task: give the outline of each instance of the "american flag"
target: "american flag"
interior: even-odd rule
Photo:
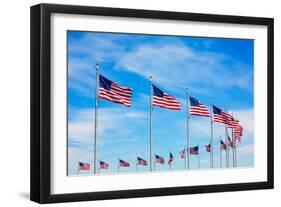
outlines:
[[[100,169],[108,169],[109,165],[110,164],[105,163],[107,162],[101,161],[100,162]]]
[[[170,165],[171,165],[174,158],[171,152],[170,153],[168,163]]]
[[[180,157],[181,159],[185,158],[185,149],[184,149],[180,151]]]
[[[227,123],[227,124],[231,123],[232,119],[233,121],[233,116],[226,112],[222,111],[222,115]]]
[[[160,156],[155,154],[155,163],[165,164],[164,163],[164,158]]]
[[[101,75],[99,75],[99,98],[100,98],[116,103],[122,104],[129,107],[131,106],[132,89],[127,87],[120,86],[108,79]]]
[[[229,128],[233,128],[233,129],[237,127],[239,125],[239,121],[235,119],[232,117],[232,118],[228,124],[227,127]]]
[[[220,141],[220,145],[221,149],[226,150],[226,146],[227,147],[225,143],[221,140]]]
[[[213,106],[213,121],[215,122],[217,122],[225,124],[229,123],[227,121],[226,113],[217,107],[215,106]]]
[[[231,139],[230,138],[229,136],[228,139],[228,145],[232,147],[233,149],[234,145]]]
[[[196,99],[195,98],[190,96],[190,113],[191,115],[202,116],[210,116],[210,114],[206,107],[206,106],[201,103]]]
[[[79,162],[79,170],[90,170],[90,164],[89,163]]]
[[[191,154],[198,155],[199,154],[199,150],[198,146],[194,146],[196,147],[190,147],[189,150],[190,155]]]
[[[211,144],[207,144],[209,145],[205,145],[205,148],[207,152],[211,152]]]
[[[146,166],[148,165],[146,160],[143,159],[139,157],[137,157],[137,165],[141,165]]]
[[[237,127],[234,128],[234,138],[238,140],[240,141],[238,142],[241,142],[241,138],[243,135],[243,127],[239,124],[238,123]]]
[[[153,106],[157,106],[168,109],[173,110],[180,110],[180,102],[178,101],[173,97],[162,91],[158,88],[156,86],[152,85],[153,87]]]
[[[123,160],[119,159],[119,167],[129,167],[130,166],[129,162],[127,162]]]

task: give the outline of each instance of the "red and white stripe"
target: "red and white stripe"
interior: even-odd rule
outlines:
[[[113,102],[123,104],[129,107],[131,106],[132,89],[127,87],[119,86],[116,84],[112,82],[110,89],[111,90],[107,90],[101,87],[99,89],[99,98],[100,98]]]
[[[190,113],[191,115],[202,116],[210,116],[210,114],[208,110],[205,105],[204,105],[200,103],[199,102],[199,106],[190,106]]]
[[[166,93],[163,93],[163,97],[153,96],[153,106],[158,106],[164,108],[166,108],[172,110],[179,110],[181,109],[180,104],[180,102],[176,100],[177,99],[171,96]]]

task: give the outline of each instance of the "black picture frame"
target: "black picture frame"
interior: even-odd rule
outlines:
[[[274,19],[268,18],[220,15],[161,11],[143,10],[112,8],[96,7],[66,5],[44,4],[40,4],[31,7],[31,34],[30,39],[31,55],[30,59],[31,63],[31,145],[31,151],[30,198],[33,201],[40,203],[47,203],[112,199],[157,196],[203,193],[249,190],[264,189],[272,189],[274,186],[274,148],[273,144],[274,128],[274,69],[273,71],[274,63]],[[267,102],[268,106],[267,111],[268,116],[267,121],[267,182],[256,182],[232,184],[209,185],[185,187],[177,187],[145,189],[114,191],[65,194],[51,194],[50,173],[51,168],[50,155],[51,145],[50,141],[51,119],[50,109],[51,96],[50,51],[50,31],[51,33],[50,16],[53,13],[59,13],[124,17],[144,18],[187,21],[201,22],[230,23],[236,24],[259,25],[267,26],[267,41],[268,45],[267,50],[267,73],[268,77],[267,84]]]

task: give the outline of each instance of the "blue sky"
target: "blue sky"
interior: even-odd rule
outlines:
[[[206,38],[149,35],[121,34],[68,31],[68,175],[77,175],[77,165],[78,161],[93,163],[94,125],[95,63],[100,60],[100,73],[121,86],[133,87],[132,107],[127,107],[100,99],[99,111],[98,148],[98,158],[110,164],[110,169],[101,173],[117,173],[118,158],[131,162],[131,168],[121,168],[121,172],[135,172],[136,155],[149,161],[149,76],[152,75],[155,85],[165,92],[177,98],[181,103],[182,111],[175,111],[154,107],[153,112],[153,152],[162,156],[168,161],[170,150],[175,158],[172,166],[172,170],[184,170],[184,161],[179,158],[179,151],[183,149],[186,142],[186,128],[185,87],[189,88],[190,95],[209,107],[209,102],[211,98],[215,106],[229,110],[241,123],[244,128],[244,135],[237,151],[239,167],[253,167],[254,153],[254,140],[253,136],[254,126],[253,82],[254,78],[253,54],[254,40]],[[209,153],[205,151],[203,146],[209,144],[210,134],[210,119],[205,117],[196,117],[192,116],[190,120],[190,141],[192,146],[200,144],[200,155],[201,167],[205,169],[209,168]],[[214,123],[214,145],[215,167],[219,167],[219,136],[224,136],[224,125]],[[191,168],[197,168],[197,156],[191,156]],[[169,170],[169,166],[156,164],[156,170]],[[138,171],[148,171],[149,167],[139,167]]]

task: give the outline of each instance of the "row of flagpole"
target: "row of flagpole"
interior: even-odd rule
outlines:
[[[99,94],[99,63],[96,63],[96,81],[95,104],[95,113],[94,136],[94,174],[98,174],[97,170],[98,142],[98,116]],[[152,162],[153,164],[152,157],[153,152],[152,145],[153,141],[152,132],[152,125],[153,103],[153,80],[151,75],[150,78],[150,131],[149,136],[150,134],[149,141],[150,167],[150,171],[153,171]],[[189,97],[189,92],[187,87],[186,89],[186,126],[187,124],[186,133],[186,146],[188,150],[190,147],[190,136],[189,123],[191,115],[190,116]],[[213,118],[212,101],[210,98],[210,122],[211,126],[210,143],[211,150],[210,151],[210,168],[214,168],[214,161],[213,138]],[[235,148],[236,149],[232,148],[233,152],[232,151],[233,159],[233,166],[237,168],[237,164],[236,155],[237,157],[236,148],[236,139],[234,138],[233,129],[232,130],[232,142],[235,143]],[[186,154],[185,169],[190,169],[190,155],[186,149]],[[229,148],[228,144],[227,144],[226,155],[226,167],[229,167]],[[227,143],[228,136],[228,128],[226,123],[225,125],[225,142]],[[222,160],[220,157],[220,164],[222,167]],[[198,160],[198,165],[200,169],[200,163]],[[220,154],[221,157],[221,151]],[[199,154],[198,157],[199,160]]]

